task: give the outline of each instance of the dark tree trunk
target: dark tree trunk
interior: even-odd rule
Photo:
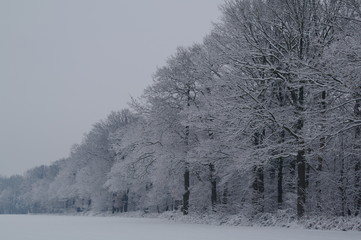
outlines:
[[[279,157],[281,158],[278,158],[278,167],[277,184],[277,196],[278,208],[281,209],[283,204],[283,157]]]
[[[341,145],[341,161],[340,178],[339,183],[340,187],[339,188],[341,196],[341,215],[344,216],[346,215],[346,203],[347,199],[346,192],[346,179],[344,175],[345,167],[345,161],[343,153],[344,149],[343,142],[343,138],[342,136]]]
[[[282,209],[283,203],[283,168],[284,160],[282,156],[278,158],[277,167],[277,199],[278,209]],[[279,103],[280,107],[284,107],[286,103],[285,102],[285,95],[284,97],[285,92],[285,88],[283,85],[281,81],[278,86],[277,92],[277,96]],[[280,134],[280,138],[279,142],[280,144],[284,143],[285,139],[285,132],[283,129]]]
[[[209,166],[210,170],[210,174],[211,190],[211,198],[212,210],[215,211],[216,211],[217,199],[217,186],[216,179],[214,175],[215,175],[215,168],[214,164],[210,163]]]
[[[255,166],[254,169],[255,178],[252,186],[255,193],[254,192],[253,200],[253,204],[256,210],[256,212],[263,212],[264,208],[263,204],[264,192],[264,171],[263,166]]]
[[[185,166],[184,175],[184,189],[185,191],[183,195],[183,215],[187,215],[189,212],[189,206],[190,188],[189,190],[190,184],[190,177],[189,164],[186,158],[187,152],[188,154],[189,140],[190,128],[191,127],[187,126],[185,128],[185,143],[186,149],[184,162]],[[191,102],[190,89],[188,89],[187,92],[187,108],[189,108]]]
[[[252,202],[256,210],[256,212],[263,212],[264,208],[263,204],[264,192],[264,170],[262,165],[258,165],[254,166],[254,180],[252,185],[253,191],[254,189],[254,194]],[[264,129],[260,132],[256,132],[254,136],[254,142],[255,146],[260,147],[260,145],[264,143],[263,142],[265,134],[265,130]]]
[[[320,176],[321,172],[323,169],[323,162],[324,160],[322,156],[323,154],[323,150],[325,146],[325,138],[323,135],[320,139],[320,149],[318,155],[318,161],[316,169],[318,174],[316,182],[316,190],[317,194],[316,198],[317,202],[317,208],[321,213],[322,211],[322,193]],[[321,105],[322,115],[326,107],[326,91],[322,91],[321,96]],[[323,131],[324,127],[324,124],[322,124],[321,128]]]
[[[229,195],[228,190],[228,185],[229,184],[225,183],[223,190],[222,198],[221,201],[223,205],[229,204],[228,203],[228,199]]]
[[[305,151],[303,150],[299,150],[297,156],[297,171],[298,175],[297,182],[297,215],[299,218],[303,217],[305,212],[306,192],[306,170],[305,155]]]
[[[300,148],[297,153],[296,163],[297,167],[297,214],[298,218],[299,218],[303,217],[305,213],[306,191],[306,180],[307,182],[306,175],[306,163],[305,154],[304,143],[303,139],[298,139],[298,144]],[[302,134],[302,130],[304,126],[304,120],[302,114],[304,110],[304,88],[302,85],[299,89],[298,94],[298,110],[300,115],[298,120],[297,127],[298,133]]]
[[[190,183],[190,173],[187,165],[184,174],[184,189],[185,191],[183,195],[183,215],[187,215],[189,211],[189,203],[190,189],[189,191]]]
[[[357,156],[356,163],[354,168],[355,174],[355,181],[354,186],[356,191],[355,202],[356,203],[355,216],[358,216],[361,212],[361,160],[360,156]],[[360,119],[361,117],[361,102],[360,97],[361,99],[361,93],[359,92],[358,92],[353,95],[357,99],[354,108],[354,113],[356,117],[356,118]],[[355,147],[357,151],[361,151],[361,143],[360,145],[361,137],[361,127],[357,125],[355,132],[355,139],[356,145]]]
[[[361,176],[360,178],[361,172],[361,162],[359,158],[355,166],[355,171],[356,177],[355,181],[356,197],[356,207],[355,216],[357,216],[360,214],[361,210]]]
[[[129,199],[128,195],[129,193],[129,189],[124,193],[122,201],[123,203],[123,212],[128,212],[128,199]]]

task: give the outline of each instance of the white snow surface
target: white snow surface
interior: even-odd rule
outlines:
[[[31,215],[0,215],[0,240],[114,240],[200,240],[287,240],[361,240],[361,232],[351,231],[346,232],[338,231],[327,231],[296,229],[292,229],[269,227],[243,227],[177,223],[163,219],[135,218],[113,217],[78,216]]]

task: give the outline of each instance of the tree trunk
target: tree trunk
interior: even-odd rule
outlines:
[[[339,188],[341,196],[341,215],[344,216],[346,215],[346,203],[347,199],[346,190],[346,184],[345,179],[346,181],[344,174],[345,162],[343,153],[344,149],[343,144],[343,138],[342,136],[341,145],[341,161],[340,178],[339,183],[340,187]]]
[[[356,163],[354,169],[355,173],[355,181],[354,185],[356,193],[355,200],[356,207],[355,212],[355,216],[359,215],[361,211],[361,176],[360,178],[361,172],[361,160],[359,156],[357,156]],[[356,118],[360,119],[361,117],[361,102],[360,97],[361,99],[361,93],[357,92],[358,93],[354,93],[354,97],[357,99],[354,108],[354,113],[356,117]],[[361,137],[361,127],[357,125],[355,132],[356,151],[360,151],[361,149],[361,143],[360,145]]]
[[[264,210],[263,202],[264,196],[264,171],[263,166],[255,166],[254,169],[255,178],[253,184],[254,195],[253,198],[253,204],[255,208],[257,213],[265,211]]]
[[[281,209],[283,204],[283,157],[279,157],[278,160],[278,167],[277,184],[277,198],[278,208]]]
[[[264,208],[263,204],[264,194],[264,170],[262,164],[254,166],[254,180],[252,186],[252,187],[254,191],[252,203],[255,208],[257,213],[259,212],[263,212]],[[263,140],[265,135],[265,131],[264,129],[260,132],[262,133],[257,132],[255,133],[254,140],[254,144],[259,147],[262,143],[263,145]]]
[[[190,184],[190,177],[189,164],[187,160],[187,156],[189,149],[189,140],[190,128],[191,127],[187,126],[185,128],[185,146],[186,148],[184,158],[185,167],[184,174],[184,189],[185,191],[183,195],[183,215],[187,215],[189,212],[189,206],[190,188],[189,190]],[[189,109],[191,101],[190,91],[190,87],[187,91],[186,95],[187,97],[187,108]]]
[[[317,208],[321,213],[322,211],[322,193],[320,176],[321,172],[323,169],[323,161],[324,161],[322,156],[324,151],[323,150],[325,146],[325,138],[323,135],[320,139],[320,149],[318,154],[317,163],[318,161],[317,166],[316,168],[318,176],[317,175],[316,186],[316,192],[317,196],[316,197],[317,204]],[[326,108],[326,91],[322,91],[321,96],[321,109],[322,113],[320,114],[324,114],[323,112]],[[325,129],[324,128],[324,123],[322,123],[321,130]],[[325,119],[325,117],[322,118]]]
[[[279,157],[277,162],[278,166],[277,171],[278,171],[277,180],[277,197],[278,209],[282,209],[283,201],[283,167],[284,161],[283,157]],[[283,143],[285,138],[285,133],[283,130],[280,135],[280,143]],[[283,104],[283,96],[281,92],[280,94],[280,102],[282,106]]]
[[[303,139],[299,139],[297,144],[301,147],[300,148],[297,153],[296,163],[297,167],[297,214],[298,218],[299,218],[303,217],[305,213],[306,191],[306,163],[305,154],[304,143]],[[300,116],[297,125],[297,129],[299,134],[302,134],[302,130],[304,126],[304,120],[302,114],[304,110],[304,88],[302,85],[299,89],[298,100],[298,104],[299,104],[298,108]]]
[[[128,202],[129,196],[128,198],[129,190],[129,189],[124,193],[123,198],[123,212],[128,212]]]
[[[223,189],[223,192],[221,201],[223,205],[227,205],[228,203],[228,199],[229,195],[228,190],[228,183],[226,182]]]
[[[306,170],[305,155],[305,151],[303,150],[299,150],[297,154],[297,171],[298,175],[297,182],[297,215],[299,218],[303,217],[305,212],[306,192]]]
[[[190,183],[190,177],[189,164],[187,161],[186,156],[188,151],[189,141],[189,126],[186,126],[185,129],[185,141],[186,149],[184,163],[185,161],[184,180],[184,189],[185,191],[183,195],[183,215],[187,215],[189,211],[189,205],[190,189],[189,191]],[[190,103],[188,101],[188,108]]]
[[[355,168],[356,179],[355,182],[355,188],[357,192],[356,201],[356,207],[355,216],[358,216],[360,214],[361,210],[361,183],[360,179],[361,171],[361,163],[360,159],[358,159]]]
[[[214,175],[215,171],[215,167],[214,164],[210,163],[209,166],[210,170],[210,174],[211,190],[211,197],[212,211],[216,212],[217,198],[217,186],[216,179]]]
[[[184,189],[185,191],[183,195],[183,215],[187,215],[189,211],[189,203],[190,189],[189,191],[190,183],[190,174],[188,166],[188,163],[185,169],[184,176]]]

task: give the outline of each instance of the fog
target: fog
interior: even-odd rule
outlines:
[[[209,33],[212,26],[211,22],[216,21],[220,14],[218,7],[222,0],[140,0],[136,1],[118,0],[95,1],[83,0],[44,1],[40,0],[0,1],[0,112],[0,175],[8,176],[14,174],[19,174],[32,167],[52,162],[68,155],[71,145],[81,141],[83,134],[88,131],[94,123],[104,118],[111,111],[126,108],[131,96],[136,97],[140,96],[144,88],[151,83],[156,67],[164,64],[167,57],[174,53],[177,46],[188,46],[195,42],[201,42],[205,34]]]

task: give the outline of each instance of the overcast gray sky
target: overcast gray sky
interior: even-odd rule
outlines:
[[[23,173],[27,169],[68,156],[71,145],[80,142],[85,132],[89,131],[94,123],[106,117],[110,111],[126,108],[131,96],[138,97],[144,88],[152,82],[151,77],[157,66],[164,65],[166,58],[175,52],[177,46],[188,46],[195,42],[201,42],[204,35],[208,34],[212,26],[211,21],[215,22],[221,16],[218,7],[222,0],[60,0],[0,0],[0,175],[6,176]]]

